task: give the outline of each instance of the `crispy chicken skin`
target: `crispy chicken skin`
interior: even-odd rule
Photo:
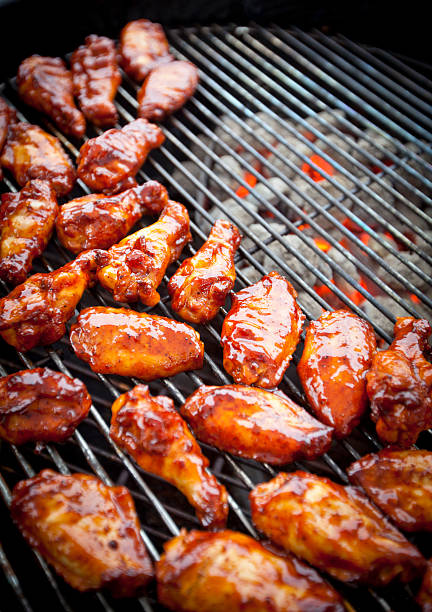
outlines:
[[[23,370],[0,379],[0,437],[14,444],[22,444],[29,441],[40,442],[62,442],[72,435],[78,425],[88,414],[91,404],[91,399],[84,384],[79,380],[54,371],[47,368],[38,368],[29,370]]]
[[[88,362],[94,372],[137,377],[147,381],[174,375],[179,372],[201,368],[203,363],[204,346],[198,333],[188,325],[163,317],[141,313],[122,308],[93,307],[83,310],[78,317],[77,323],[72,326],[70,337],[73,349],[78,357]]]
[[[2,150],[7,138],[9,126],[16,123],[16,113],[6,102],[1,96],[0,99],[0,154]]]
[[[333,312],[324,312],[318,320],[310,323],[306,335],[303,353],[297,368],[298,375],[311,406],[318,418],[335,429],[335,435],[340,438],[348,435],[359,422],[367,406],[366,381],[366,374],[371,366],[373,356],[376,350],[376,339],[372,328],[369,323],[348,310],[341,309]]]
[[[320,423],[281,392],[274,393],[261,389],[239,385],[226,385],[224,386],[202,386],[189,397],[181,409],[181,413],[189,423],[198,439],[236,455],[277,465],[289,463],[299,458],[313,459],[327,451],[331,444],[333,429]]]
[[[144,470],[162,477],[175,486],[183,493],[194,508],[201,523],[205,528],[216,529],[225,527],[228,512],[227,493],[225,487],[219,484],[214,476],[206,471],[209,463],[183,420],[174,407],[173,401],[165,396],[151,397],[147,385],[138,385],[120,397],[113,403],[110,436],[124,450],[128,452]]]
[[[233,296],[231,308],[226,317],[222,328],[221,343],[223,347],[223,364],[225,369],[233,378],[235,382],[267,388],[273,388],[279,384],[289,364],[300,337],[302,326],[305,318],[296,301],[297,293],[289,282],[276,272],[271,272],[256,283],[242,290]]]
[[[174,58],[169,52],[169,46],[163,29],[161,25],[145,19],[140,19],[128,23],[122,30],[120,35],[119,56],[120,64],[128,75],[138,82],[142,82],[149,72],[161,64],[165,64],[172,61]]]
[[[425,561],[419,551],[400,534],[362,493],[355,487],[339,485],[326,478],[304,472],[298,471],[291,473],[280,473],[269,482],[258,485],[250,494],[252,518],[257,528],[274,542],[320,569],[326,571],[333,577],[345,582],[356,581],[383,587],[397,576],[405,583],[424,570]]]
[[[153,577],[153,568],[146,549],[139,532],[140,528],[132,497],[125,487],[106,486],[96,477],[78,473],[64,476],[47,468],[34,477],[20,482],[13,489],[11,507],[12,517],[27,542],[40,553],[71,586],[81,591],[108,588],[114,597],[125,597],[137,595]]]
[[[142,185],[127,190],[115,196],[106,196],[102,194],[92,194],[77,198],[62,206],[56,221],[57,234],[61,243],[73,253],[78,253],[84,250],[97,248],[106,249],[116,243],[124,237],[135,223],[145,214],[159,214],[168,202],[168,195],[165,187],[156,181],[148,181]]]
[[[98,126],[112,126],[116,123],[118,116],[117,111],[113,102],[118,88],[121,82],[121,75],[117,65],[116,51],[114,41],[104,36],[91,35],[86,37],[85,44],[80,46],[72,55],[71,62],[71,68],[73,80],[73,91],[78,100],[80,108],[86,119]]]
[[[415,443],[420,433],[432,426],[432,364],[425,359],[424,353],[428,350],[428,338],[432,332],[430,324],[426,320],[409,317],[399,317],[394,328],[394,340],[388,350],[378,352],[373,359],[372,366],[367,376],[367,392],[371,405],[371,416],[376,425],[377,433],[383,442],[406,448]]]
[[[142,119],[137,119],[119,129],[111,129],[92,139],[87,140],[82,146],[77,160],[78,166],[78,176],[93,192],[101,192],[110,194],[117,193],[131,187],[136,186],[135,176],[152,149],[160,147],[164,141],[165,137],[159,127]]]
[[[19,67],[17,75],[18,92],[24,102],[49,116],[63,133],[78,139],[83,138],[86,128],[85,119],[82,113],[76,108],[73,96],[73,89],[72,76],[61,57],[45,57],[37,55],[33,55],[23,60]]]
[[[397,526],[403,530],[411,532],[423,530],[432,531],[432,453],[424,450],[395,450],[387,448],[363,457],[351,465],[347,471],[351,482],[362,487],[370,498]]]
[[[422,584],[416,599],[418,604],[421,608],[422,612],[432,612],[432,563],[429,559],[426,572],[423,578]]]
[[[38,179],[49,181],[58,196],[64,196],[70,192],[75,182],[75,170],[69,158],[64,151],[58,139],[46,132],[36,125],[21,122],[10,126],[8,136],[0,160],[1,165],[11,172],[20,186],[23,187],[29,180]]]
[[[164,119],[175,111],[181,108],[194,93],[198,84],[199,79],[197,66],[187,61],[174,61],[160,66],[150,72],[146,78],[138,94],[138,116],[149,120],[160,121]]]
[[[159,601],[170,609],[179,612],[340,612],[345,609],[338,593],[320,577],[316,571],[292,556],[275,554],[251,537],[241,533],[227,530],[214,533],[182,530],[180,535],[168,541],[164,546],[164,553],[156,566],[156,573]]]
[[[54,343],[64,335],[66,328],[66,322],[73,316],[74,310],[81,298],[84,291],[94,279],[94,274],[98,266],[104,262],[106,255],[104,251],[93,250],[82,253],[73,261],[52,272],[34,274],[5,297],[0,300],[0,336],[8,343],[20,351],[27,351],[38,345],[46,345]]]
[[[224,305],[227,295],[233,288],[236,276],[234,261],[234,256],[241,240],[241,236],[236,226],[225,220],[217,220],[214,225],[208,238],[194,256],[183,261],[179,268],[171,278],[168,284],[168,291],[171,297],[171,306],[174,312],[178,313],[183,319],[195,323],[207,323],[217,315],[220,307]]]
[[[160,295],[156,290],[162,280],[168,265],[178,258],[186,244],[192,240],[189,228],[189,216],[187,210],[182,204],[169,200],[158,221],[151,225],[140,230],[125,238],[118,244],[112,247],[108,252],[110,258],[109,263],[98,271],[98,279],[101,284],[112,293],[116,301],[125,302],[135,302],[140,300],[144,305],[155,306],[160,300]]]

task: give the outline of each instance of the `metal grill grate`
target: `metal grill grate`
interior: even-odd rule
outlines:
[[[342,303],[372,323],[382,343],[389,342],[395,317],[403,313],[431,319],[432,305],[430,266],[432,262],[432,175],[430,163],[432,152],[432,92],[428,66],[421,72],[388,52],[362,47],[342,37],[255,26],[190,28],[168,32],[175,56],[193,61],[200,67],[201,81],[194,98],[163,126],[167,139],[161,150],[151,153],[138,180],[157,179],[166,185],[171,197],[188,205],[195,241],[182,256],[190,256],[201,244],[217,210],[234,222],[244,235],[244,245],[238,250],[236,291],[277,266],[299,291],[299,301],[309,320]],[[22,540],[9,518],[10,488],[18,481],[46,467],[67,471],[93,472],[107,483],[125,484],[132,492],[142,524],[142,534],[151,555],[156,561],[164,541],[178,533],[180,527],[192,528],[200,526],[182,495],[164,481],[141,470],[113,444],[108,435],[111,402],[139,381],[95,374],[74,355],[67,336],[47,349],[36,348],[23,356],[2,344],[0,376],[25,367],[48,366],[84,380],[94,400],[89,416],[65,445],[50,445],[37,452],[26,446],[19,449],[3,443],[1,447],[0,512],[5,536],[0,555],[4,576],[1,586],[10,610],[75,609],[160,611],[153,586],[147,597],[119,602],[104,594],[78,594],[66,585]],[[228,487],[230,507],[229,527],[258,537],[251,523],[247,497],[250,488],[276,474],[272,467],[222,454],[203,444],[212,472]],[[205,368],[149,384],[152,392],[170,395],[178,405],[199,385],[230,383],[221,365],[220,332],[225,310],[211,324],[198,328],[206,347]],[[381,447],[367,418],[348,439],[336,442],[320,460],[291,464],[285,469],[306,469],[346,483],[345,468],[356,458]],[[337,588],[356,610],[405,610],[413,606],[412,589],[396,584],[380,591],[337,584]],[[18,110],[19,119],[38,123],[56,135],[74,158],[79,151],[51,123],[20,103],[12,80],[5,84],[2,95]],[[125,76],[116,99],[122,125],[136,117],[136,86]],[[35,262],[34,271],[51,271],[71,259],[55,238],[43,256]],[[308,407],[294,370],[303,346],[299,347],[280,388],[302,405]],[[110,295],[97,287],[85,293],[80,308],[98,304],[114,305]],[[162,301],[151,312],[171,317],[165,283],[177,267],[173,264],[161,288]],[[428,536],[411,538],[428,557],[432,552]],[[335,174],[329,174],[309,158],[315,153],[332,165]],[[304,162],[326,179],[325,188],[302,170]],[[250,189],[245,172],[256,178],[268,191]],[[431,432],[423,433],[418,445],[431,448]],[[88,193],[86,186],[79,182],[71,198]],[[315,239],[324,239],[331,248],[323,252]],[[236,192],[241,185],[250,192],[244,199]],[[18,187],[6,176],[7,191]],[[298,248],[287,237],[298,236]],[[276,187],[270,176],[284,181]],[[99,133],[90,127],[89,138]]]

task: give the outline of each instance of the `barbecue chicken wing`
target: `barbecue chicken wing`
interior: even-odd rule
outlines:
[[[57,234],[61,243],[72,252],[78,253],[84,250],[97,248],[106,249],[116,243],[124,237],[135,223],[145,214],[159,214],[168,202],[168,195],[165,187],[155,181],[148,181],[142,185],[125,191],[115,196],[106,196],[102,194],[92,194],[77,198],[62,206],[56,222]]]
[[[51,370],[47,368],[38,368],[30,370],[23,370],[0,379],[0,437],[14,444],[22,444],[29,441],[40,442],[62,442],[72,435],[79,424],[88,414],[91,404],[91,399],[84,384],[79,380]]]
[[[273,464],[285,464],[300,458],[312,459],[326,452],[331,445],[332,429],[320,423],[281,392],[274,393],[261,389],[239,385],[227,385],[223,386],[202,386],[189,397],[181,408],[181,412],[191,426],[198,439],[236,455]]]
[[[170,609],[179,612],[341,612],[345,609],[338,593],[319,576],[317,572],[292,556],[275,554],[254,539],[241,533],[227,530],[215,533],[182,530],[180,534],[163,545],[165,551],[156,567],[159,601]]]
[[[227,495],[226,489],[218,483],[215,477],[206,470],[209,463],[181,417],[175,409],[173,401],[165,396],[151,397],[147,385],[139,385],[121,396],[113,403],[110,435],[121,448],[129,453],[144,470],[162,477],[180,490],[195,509],[198,517],[203,526],[209,528],[221,528],[225,526],[228,512]]]
[[[158,221],[150,226],[146,227],[123,239],[119,244],[112,247],[108,252],[110,259],[109,263],[98,271],[98,279],[101,284],[112,293],[116,301],[125,302],[135,302],[139,300],[145,305],[153,306],[160,301],[160,295],[156,290],[162,280],[168,265],[178,258],[183,248],[191,239],[189,228],[189,216],[187,210],[182,204],[169,200]]]
[[[148,381],[173,375],[179,372],[201,368],[203,363],[204,346],[198,333],[188,325],[163,317],[141,313],[122,308],[93,307],[83,310],[78,317],[77,323],[72,326],[70,338],[74,351],[78,357],[88,362],[94,372],[137,377]]]
[[[386,448],[375,454],[370,454],[358,460],[349,467],[347,473],[352,483],[361,486],[376,505],[401,529],[412,532],[422,530],[432,531],[432,453],[424,450],[394,450]]]
[[[20,186],[23,187],[29,180],[36,179],[44,180],[50,183],[58,196],[64,196],[70,192],[75,182],[75,170],[69,158],[62,148],[58,139],[47,133],[38,126],[22,122],[12,125],[9,129],[8,136],[0,160],[1,165],[11,172]]]
[[[366,381],[366,373],[371,366],[373,356],[376,350],[376,339],[371,325],[350,311],[344,309],[332,312],[324,312],[318,320],[311,322],[307,331],[303,353],[297,368],[298,375],[312,408],[319,419],[335,428],[335,435],[340,438],[348,435],[359,422],[367,406]]]
[[[14,110],[8,105],[2,97],[0,97],[0,155],[2,151],[8,134],[9,126],[16,123],[16,114]],[[2,173],[0,167],[0,181],[2,178]]]
[[[65,475],[46,469],[34,477],[20,482],[13,489],[11,507],[12,518],[29,544],[39,552],[71,586],[81,591],[106,588],[116,597],[133,596],[140,592],[153,576],[153,568],[140,534],[140,527],[132,497],[125,487],[106,486],[97,477],[81,474]]]
[[[160,121],[164,119],[175,111],[181,108],[194,93],[198,84],[199,77],[197,67],[189,61],[174,61],[173,62],[159,66],[150,72],[146,78],[138,94],[138,116],[149,120]]]
[[[185,260],[170,280],[168,284],[168,291],[171,297],[171,308],[185,320],[196,323],[207,323],[216,316],[220,308],[225,302],[227,294],[232,290],[235,282],[235,276],[234,256],[241,240],[241,236],[236,226],[224,220],[217,220],[212,229],[208,239],[201,247],[194,256]]]
[[[376,425],[377,433],[383,442],[406,448],[415,443],[420,433],[432,426],[432,364],[424,358],[424,353],[429,350],[428,339],[432,332],[430,324],[425,320],[408,317],[397,318],[394,330],[394,340],[389,349],[378,353],[374,357],[371,369],[367,375],[367,391],[371,405],[371,416]]]
[[[145,19],[140,19],[128,23],[122,30],[120,36],[119,54],[120,64],[128,75],[136,81],[141,82],[147,75],[152,70],[161,64],[165,64],[172,61],[174,58],[169,52],[169,46],[163,29],[161,25],[157,23],[153,23]]]
[[[421,587],[416,599],[418,603],[421,608],[422,612],[432,612],[432,564],[431,560],[429,560],[426,571],[424,575]]]
[[[118,88],[121,82],[121,76],[117,64],[115,44],[112,40],[103,36],[91,35],[86,37],[85,44],[80,46],[72,55],[71,66],[73,81],[73,89],[79,103],[80,108],[87,120],[99,126],[112,126],[116,123],[118,116],[117,111],[113,102]]]
[[[297,294],[291,284],[276,272],[272,272],[253,285],[242,290],[233,296],[231,308],[226,317],[222,328],[221,343],[223,347],[223,363],[226,370],[237,383],[252,384],[266,388],[276,387],[280,382],[289,364],[300,337],[302,326],[305,318],[296,301]]]
[[[344,582],[357,581],[380,586],[384,586],[397,576],[405,583],[424,570],[425,561],[419,551],[400,534],[360,491],[354,487],[339,485],[326,478],[304,472],[298,471],[291,473],[280,473],[269,482],[258,485],[250,494],[253,522],[264,534],[280,546]]]
[[[92,139],[87,140],[81,148],[77,161],[78,165],[78,176],[92,191],[112,194],[117,193],[131,187],[136,186],[135,176],[152,149],[160,147],[164,141],[165,137],[159,127],[142,119],[138,119],[126,125],[121,129],[111,129]]]
[[[28,181],[24,188],[19,193],[6,193],[1,196],[0,217],[0,278],[9,283],[15,285],[23,282],[32,266],[33,259],[39,256],[45,250],[52,233],[58,212],[58,208],[54,190],[49,183],[39,180]]]
[[[85,252],[78,256],[75,260],[52,272],[34,274],[5,297],[0,300],[0,336],[8,343],[20,351],[27,351],[38,345],[46,345],[54,343],[64,335],[66,328],[66,323],[73,315],[75,307],[80,300],[85,289],[94,279],[94,273],[98,266],[105,261],[106,252],[94,250]]]
[[[24,102],[49,116],[59,128],[63,132],[70,136],[80,139],[84,136],[86,127],[84,115],[76,108],[73,96],[73,88],[72,75],[61,58],[45,57],[34,55],[25,59],[19,66],[17,77],[18,92]]]

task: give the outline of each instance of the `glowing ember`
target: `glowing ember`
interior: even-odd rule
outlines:
[[[414,294],[410,294],[410,299],[411,299],[413,303],[418,304],[422,301]]]
[[[318,155],[316,153],[310,157],[310,161],[319,167],[325,172],[332,177],[334,171],[333,167],[328,162]],[[326,179],[317,171],[313,168],[306,162],[302,166],[302,171],[309,175],[310,178],[316,182],[322,181]]]
[[[313,239],[317,247],[324,252],[328,252],[330,250],[331,246],[331,245],[328,241],[321,237],[317,237]]]
[[[308,224],[302,224],[298,226],[298,228],[301,232],[302,231],[309,228],[311,226]]]
[[[253,188],[257,184],[257,180],[256,176],[251,173],[246,171],[244,174],[244,180],[247,184]],[[249,191],[245,187],[241,185],[236,191],[236,195],[241,198],[245,198],[249,193]]]

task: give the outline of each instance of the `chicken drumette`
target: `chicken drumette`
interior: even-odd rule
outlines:
[[[2,97],[0,97],[0,156],[1,154],[8,134],[9,126],[16,122],[16,114],[14,110],[8,105]],[[2,180],[2,170],[0,166],[0,180]]]
[[[121,65],[127,74],[136,81],[141,82],[146,77],[148,73],[159,65],[171,62],[174,58],[169,52],[169,46],[165,34],[161,25],[157,23],[153,23],[145,19],[140,19],[128,23],[121,31],[120,38],[119,52]]]

